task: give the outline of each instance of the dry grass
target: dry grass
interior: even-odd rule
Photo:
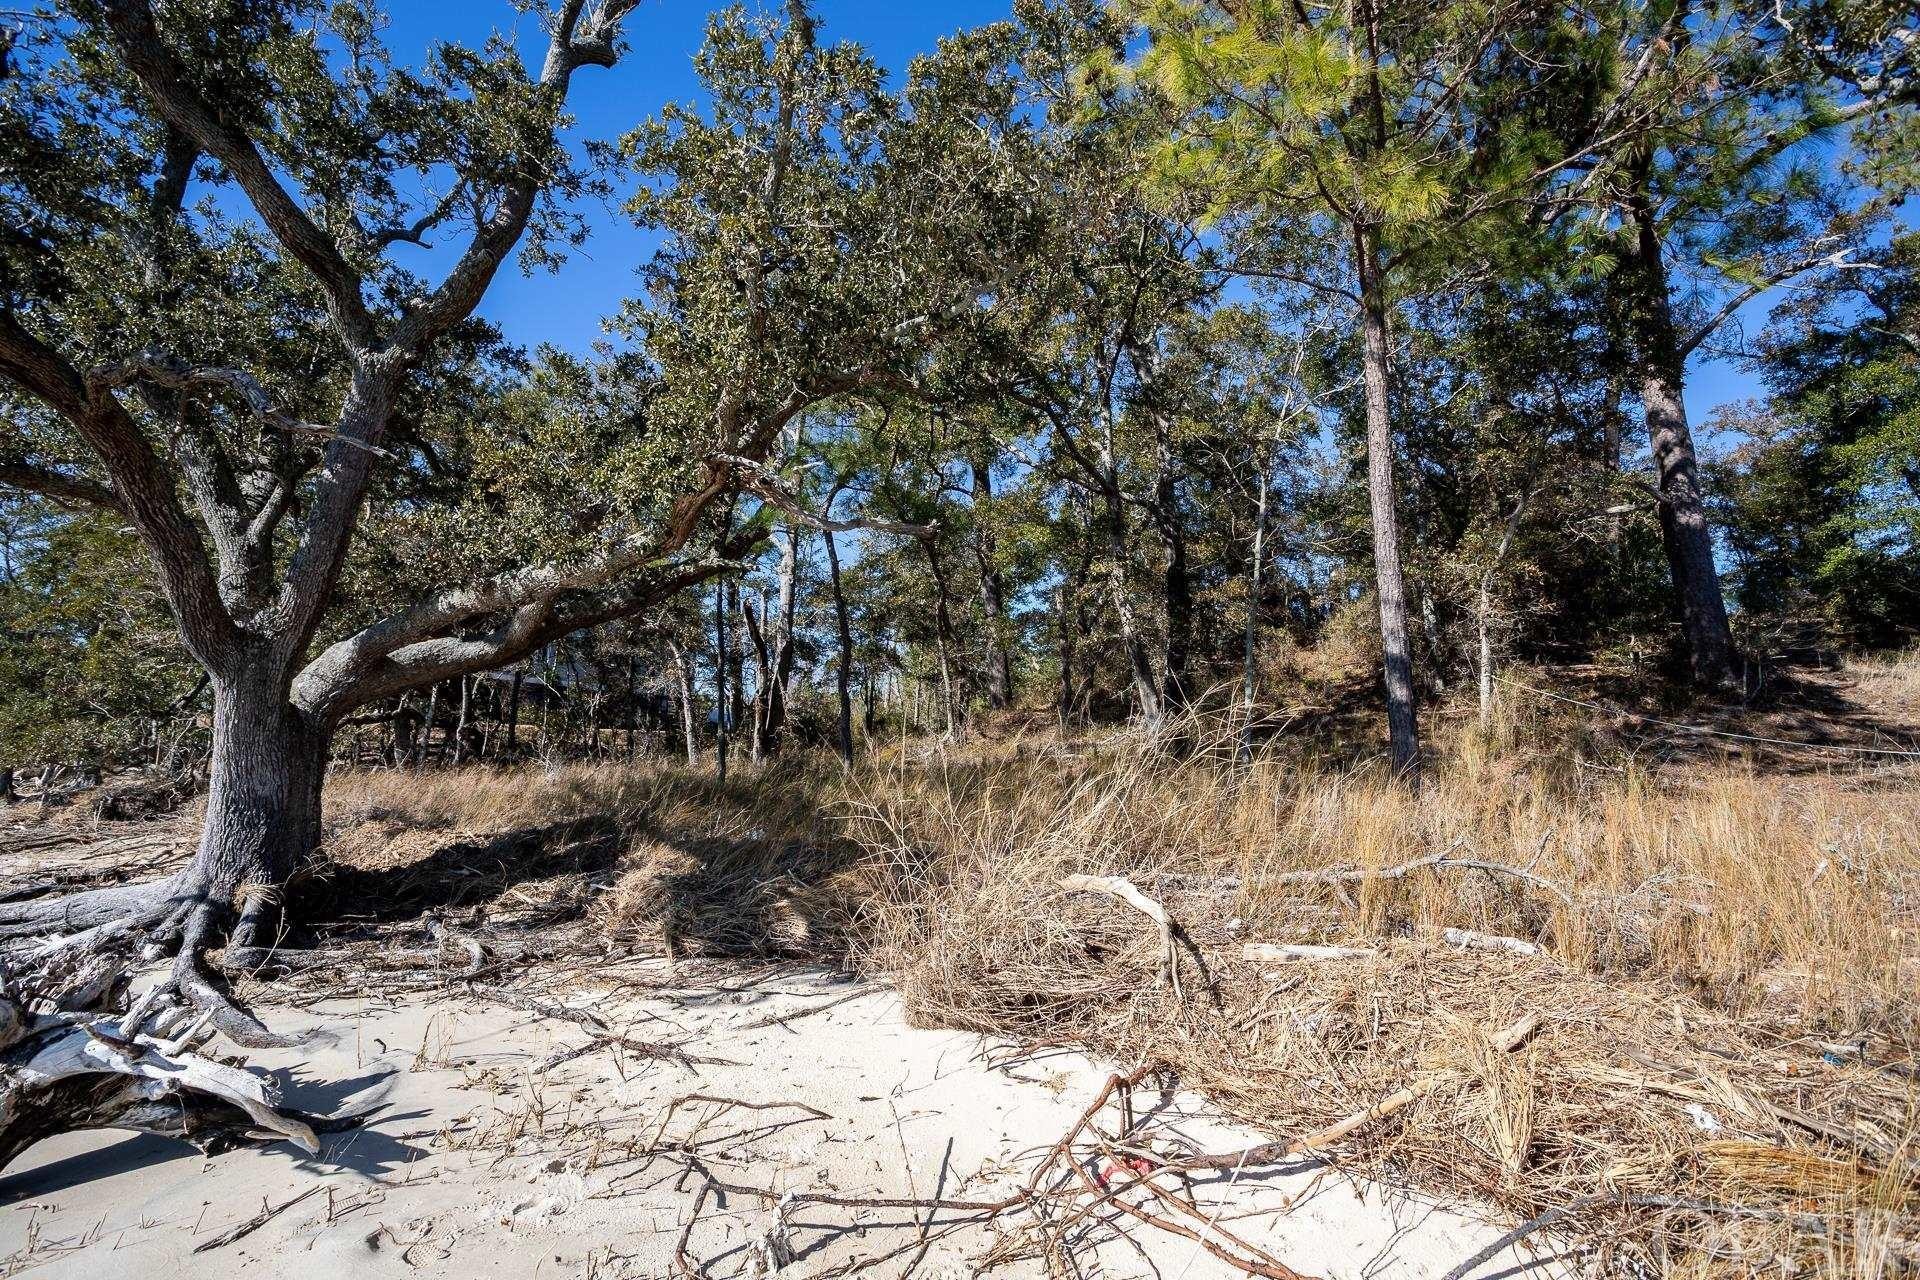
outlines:
[[[655,939],[683,954],[833,954],[894,975],[916,1017],[1039,1041],[1086,1044],[1124,1061],[1160,1061],[1242,1119],[1283,1136],[1310,1133],[1414,1083],[1420,1099],[1333,1147],[1335,1161],[1445,1193],[1472,1193],[1526,1216],[1585,1197],[1614,1195],[1579,1220],[1599,1259],[1675,1275],[1787,1267],[1863,1276],[1914,1264],[1920,1181],[1920,1090],[1913,1073],[1920,1022],[1920,778],[1910,769],[1846,766],[1778,773],[1730,760],[1646,773],[1592,724],[1535,710],[1483,732],[1465,725],[1442,735],[1439,766],[1417,792],[1367,769],[1341,770],[1276,749],[1243,768],[1198,728],[1178,757],[1129,737],[1014,734],[960,748],[921,743],[855,772],[803,759],[718,787],[707,775],[668,765],[348,777],[333,792],[342,862],[419,857],[424,844],[516,831],[593,831],[606,856],[577,870],[586,922],[609,939]],[[1207,967],[1183,960],[1179,988],[1161,980],[1160,946],[1148,920],[1111,899],[1058,887],[1072,873],[1129,876],[1185,923]],[[1372,950],[1365,958],[1279,966],[1240,959],[1248,941],[1342,943]],[[1455,951],[1434,936],[1448,925],[1538,942],[1537,957]],[[1386,879],[1368,874],[1434,853],[1525,870],[1527,877],[1445,865]],[[1920,686],[1920,664],[1868,672],[1888,700]],[[1542,1030],[1511,1054],[1490,1044],[1494,1031],[1537,1012]],[[1346,869],[1343,883],[1303,882],[1299,872]]]

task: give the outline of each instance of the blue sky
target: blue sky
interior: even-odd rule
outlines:
[[[479,310],[501,325],[510,340],[530,346],[543,342],[584,352],[602,334],[601,323],[638,289],[633,271],[651,255],[656,239],[635,227],[613,207],[586,208],[593,236],[558,272],[525,276],[512,264],[501,272]],[[627,22],[628,52],[614,69],[585,68],[575,77],[570,104],[576,119],[574,139],[615,139],[669,102],[698,100],[701,90],[691,67],[713,5],[709,0],[644,0]],[[940,37],[1009,16],[1012,0],[815,0],[824,39],[857,41],[897,79],[913,55],[933,50]],[[532,63],[546,48],[537,15],[517,13],[508,0],[390,0],[387,41],[396,62],[416,66],[438,40],[477,44],[495,29],[513,34]],[[1761,394],[1756,380],[1732,362],[1701,357],[1690,367],[1686,399],[1694,423],[1704,425],[1717,405]],[[402,245],[395,250],[402,260],[432,276],[445,268],[434,261],[447,251],[431,254]],[[1759,332],[1774,298],[1762,298],[1742,311],[1749,335]]]

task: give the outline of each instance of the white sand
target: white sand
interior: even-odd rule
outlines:
[[[330,1137],[317,1160],[282,1145],[203,1158],[181,1143],[110,1133],[71,1134],[42,1144],[0,1177],[0,1275],[115,1276],[667,1276],[700,1180],[669,1159],[634,1160],[626,1145],[648,1146],[671,1099],[694,1091],[759,1102],[799,1101],[829,1114],[823,1122],[796,1112],[682,1108],[667,1132],[693,1139],[717,1177],[740,1184],[861,1196],[996,1198],[1018,1183],[1096,1094],[1107,1072],[1079,1055],[1054,1053],[998,1067],[1008,1048],[969,1034],[908,1028],[893,994],[882,988],[787,1024],[741,1029],[774,1013],[794,1013],[863,989],[813,969],[744,976],[737,988],[667,997],[604,991],[574,997],[638,1040],[693,1038],[689,1052],[739,1064],[687,1067],[617,1057],[607,1045],[542,1072],[546,1058],[588,1040],[576,1026],[453,994],[389,1007],[341,1000],[310,1011],[263,1009],[277,1030],[318,1028],[316,1044],[256,1060],[283,1069],[290,1104],[321,1111],[380,1103],[381,1114],[362,1130]],[[1206,1198],[1231,1206],[1232,1228],[1303,1273],[1345,1280],[1437,1277],[1500,1232],[1466,1214],[1351,1183],[1335,1170],[1310,1164],[1246,1177]],[[796,1258],[779,1274],[805,1278],[915,1242],[926,1215],[914,1211],[801,1206],[787,1215]],[[1083,1276],[1237,1277],[1189,1241],[1141,1227],[1126,1241],[1098,1225],[1074,1243],[1073,1264]],[[753,1247],[777,1221],[773,1205],[731,1196],[709,1202],[688,1249],[714,1278],[757,1273]],[[997,1237],[1024,1224],[1015,1214],[937,1241],[913,1274],[938,1280],[967,1275]],[[1233,1150],[1260,1137],[1209,1118],[1193,1098],[1174,1097],[1167,1119],[1203,1150]],[[310,1188],[320,1188],[243,1238],[196,1255],[194,1247]],[[911,1251],[858,1274],[899,1277]],[[1482,1277],[1525,1263],[1517,1256],[1486,1264]],[[1036,1259],[998,1274],[1045,1275]]]

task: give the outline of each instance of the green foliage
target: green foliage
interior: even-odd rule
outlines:
[[[73,516],[36,503],[0,500],[0,769],[82,761],[103,765],[150,746],[158,725],[178,715],[195,679],[135,544],[115,522],[92,515]]]

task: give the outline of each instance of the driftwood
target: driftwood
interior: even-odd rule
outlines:
[[[317,1133],[350,1125],[304,1114],[281,1106],[274,1082],[264,1074],[213,1060],[198,1051],[216,1034],[215,1015],[194,1008],[163,985],[129,1003],[131,957],[122,949],[86,950],[53,946],[0,966],[0,1168],[44,1137],[79,1129],[118,1128],[182,1138],[205,1152],[258,1141],[288,1140],[311,1154],[318,1153]]]
[[[1063,890],[1099,892],[1115,898],[1131,906],[1154,922],[1159,932],[1161,947],[1160,980],[1171,987],[1178,998],[1184,999],[1179,970],[1179,958],[1182,947],[1188,952],[1217,1004],[1219,999],[1213,978],[1199,950],[1180,925],[1160,902],[1144,893],[1128,878],[1115,876],[1072,875],[1059,880],[1059,885]]]
[[[1251,878],[1255,886],[1325,885],[1339,890],[1348,885],[1397,880],[1421,870],[1475,870],[1492,876],[1515,879],[1534,885],[1569,906],[1577,905],[1572,895],[1560,885],[1528,868],[1472,857],[1456,856],[1457,846],[1384,868],[1361,868],[1350,863]],[[1163,885],[1191,891],[1237,892],[1249,883],[1240,876],[1210,876],[1181,873],[1161,873],[1157,878]]]
[[[1377,956],[1379,952],[1370,948],[1332,945],[1255,943],[1243,944],[1242,955],[1245,960],[1288,962],[1363,959]]]
[[[1439,931],[1440,937],[1448,944],[1461,949],[1510,954],[1534,958],[1544,953],[1544,949],[1537,944],[1522,939],[1504,935],[1489,934],[1466,929],[1449,927]]]
[[[1338,867],[1286,873],[1274,878],[1274,884],[1320,884],[1339,885],[1401,879],[1419,870],[1473,870],[1496,876],[1518,879],[1541,888],[1569,906],[1576,905],[1573,897],[1561,886],[1529,869],[1472,857],[1458,857],[1449,849],[1384,868],[1374,869]]]

